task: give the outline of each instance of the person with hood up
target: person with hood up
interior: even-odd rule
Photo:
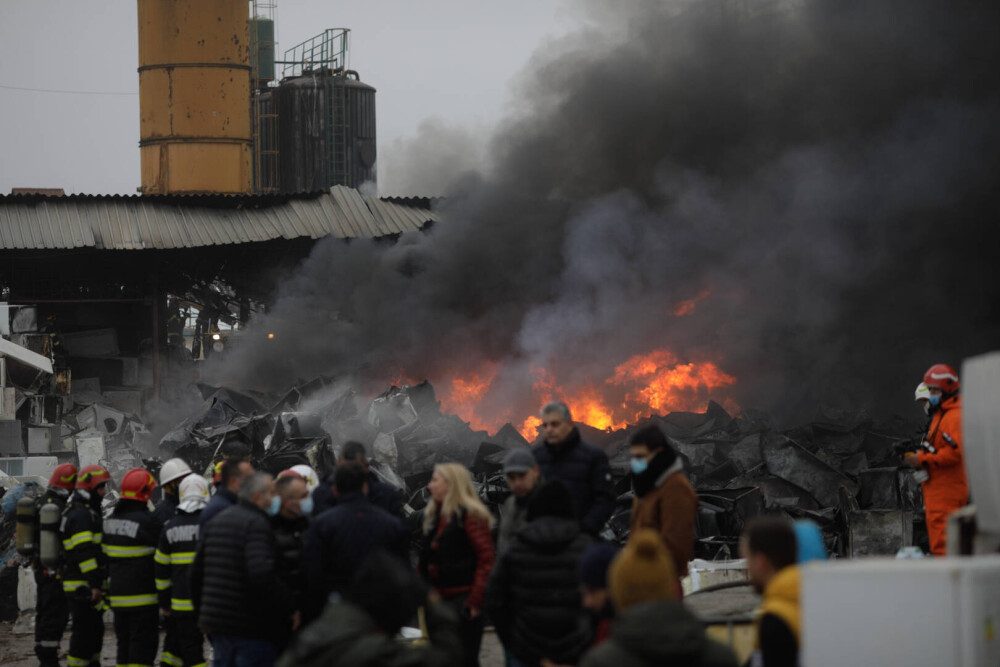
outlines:
[[[612,624],[610,638],[586,653],[580,667],[649,667],[667,665],[684,665],[692,667],[737,667],[736,658],[728,648],[708,638],[703,625],[676,596],[674,561],[665,548],[659,535],[651,529],[641,529],[630,536],[629,541],[612,562],[607,576],[612,600],[618,615]]]
[[[688,563],[693,555],[698,507],[698,496],[683,470],[683,462],[660,429],[652,424],[637,430],[629,440],[630,459],[635,495],[631,517],[631,531],[648,528],[656,531],[674,560],[674,570],[676,574],[678,595],[681,591],[679,580],[688,573]]]
[[[486,594],[486,610],[502,643],[510,656],[508,663],[511,667],[539,665],[543,659],[558,664],[575,664],[591,644],[592,630],[586,613],[581,606],[578,567],[581,556],[592,540],[581,528],[576,519],[572,498],[562,481],[555,480],[542,485],[528,509],[526,524],[514,533],[507,548],[500,556],[490,578]]]
[[[205,663],[203,649],[204,637],[198,626],[189,584],[190,569],[197,550],[200,531],[199,522],[200,514],[210,500],[208,482],[199,475],[188,475],[181,482],[179,488],[179,502],[176,515],[163,526],[154,559],[156,564],[156,585],[159,597],[159,604],[165,619],[165,634],[161,662],[164,667],[203,667]]]
[[[457,618],[445,602],[428,600],[426,585],[407,567],[396,558],[385,552],[376,552],[367,558],[355,574],[345,596],[327,604],[321,616],[302,630],[277,662],[278,667],[326,667],[330,665],[341,667],[452,667],[462,663],[462,641],[458,633]],[[404,624],[414,617],[422,619],[423,641],[408,644],[400,641],[397,635]]]

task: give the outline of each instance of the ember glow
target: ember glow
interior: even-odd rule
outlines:
[[[618,430],[652,415],[664,414],[674,411],[698,411],[704,409],[710,397],[719,400],[731,411],[737,408],[725,394],[725,389],[735,384],[737,379],[721,370],[715,363],[709,361],[683,363],[667,349],[661,349],[642,355],[636,355],[616,367],[610,377],[580,386],[565,386],[545,368],[532,369],[534,381],[530,390],[534,405],[540,406],[551,400],[565,400],[570,407],[577,421],[602,430]],[[488,395],[498,370],[495,364],[470,373],[458,374],[440,385],[438,397],[444,412],[458,415],[475,429],[495,432],[507,422],[513,423],[528,441],[536,439],[541,421],[536,415],[516,415],[509,411],[485,415],[482,399]]]

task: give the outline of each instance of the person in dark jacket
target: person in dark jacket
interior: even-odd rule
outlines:
[[[157,482],[146,469],[138,468],[128,471],[122,478],[121,495],[111,516],[105,520],[102,548],[109,562],[109,602],[114,615],[114,624],[117,641],[117,665],[153,666],[159,642],[158,614],[158,598],[155,581],[155,552],[162,527],[147,507]]]
[[[39,660],[40,667],[59,667],[58,652],[61,638],[69,622],[69,608],[57,566],[50,569],[41,563],[41,555],[37,550],[31,562],[37,589],[35,628],[35,653]],[[61,515],[64,511],[75,484],[77,470],[72,464],[64,463],[55,468],[50,478],[47,490],[36,502],[36,535],[41,535],[40,518],[42,508],[47,505],[54,505]]]
[[[613,561],[608,574],[608,581],[612,599],[618,615],[613,622],[609,639],[587,652],[580,667],[657,667],[661,665],[687,665],[693,667],[737,667],[736,658],[728,648],[708,638],[703,625],[676,597],[676,576],[672,559],[655,530],[641,529],[630,536],[629,541]]]
[[[380,480],[371,469],[371,463],[368,459],[364,445],[355,441],[348,441],[342,446],[340,456],[337,462],[338,467],[350,462],[358,463],[363,466],[366,471],[368,490],[368,498],[374,505],[401,519],[405,519],[403,496],[399,489]],[[314,507],[313,514],[317,516],[327,509],[335,506],[337,499],[333,491],[335,483],[334,478],[335,473],[331,473],[313,492]]]
[[[385,550],[404,563],[408,555],[408,535],[401,520],[371,503],[367,496],[367,472],[360,463],[346,463],[335,469],[335,491],[338,504],[314,519],[305,537],[302,556],[303,578],[310,583],[305,610],[306,617],[311,619],[318,616],[331,593],[345,594],[359,566],[374,553]]]
[[[594,628],[593,647],[608,639],[610,635],[610,626],[614,616],[614,611],[607,585],[607,573],[612,561],[619,551],[615,545],[602,543],[589,546],[581,558],[579,571],[582,605],[591,615]]]
[[[500,523],[497,538],[497,554],[502,553],[505,549],[514,533],[526,524],[528,507],[537,494],[541,479],[540,469],[530,450],[526,448],[516,448],[509,451],[504,458],[503,469],[506,482],[512,494],[502,504]]]
[[[283,471],[275,482],[275,493],[281,500],[281,506],[278,514],[271,519],[277,550],[277,570],[278,576],[292,596],[296,609],[302,610],[303,596],[306,583],[301,570],[301,564],[304,538],[309,525],[310,496],[307,481],[297,474]],[[282,648],[286,647],[289,636],[281,644]]]
[[[328,603],[321,617],[301,631],[290,648],[281,657],[277,667],[327,667],[332,664],[341,667],[451,667],[462,663],[462,645],[457,628],[457,617],[444,603],[428,601],[426,587],[410,569],[385,552],[377,552],[369,557],[358,570],[344,598]],[[419,607],[423,609],[425,635],[422,642],[410,645],[396,640],[396,634],[409,619],[417,616]]]
[[[568,406],[560,402],[552,402],[543,407],[541,414],[543,425],[544,441],[533,447],[532,451],[546,480],[560,479],[565,483],[573,498],[577,517],[585,531],[594,536],[598,535],[613,512],[616,498],[614,491],[608,458],[603,451],[581,440],[579,430],[574,426]]]
[[[163,526],[154,560],[156,564],[156,584],[159,595],[159,604],[165,619],[165,634],[161,662],[162,667],[202,667],[204,663],[204,636],[198,627],[189,581],[191,568],[199,541],[199,515],[209,501],[208,482],[199,475],[189,475],[180,483],[178,511],[176,515]]]
[[[425,509],[423,520],[423,540],[419,563],[419,571],[437,594],[459,615],[464,658],[462,664],[471,667],[478,667],[484,621],[483,611],[487,581],[494,562],[494,547],[491,532],[493,517],[476,493],[468,470],[458,463],[437,464],[427,486],[432,500]]]
[[[77,475],[75,490],[66,507],[60,526],[60,535],[65,553],[65,558],[62,571],[63,587],[68,599],[72,622],[67,667],[100,667],[100,655],[103,644],[104,629],[103,614],[104,607],[103,590],[107,577],[107,563],[100,546],[103,538],[102,502],[107,490],[107,483],[111,478],[107,470],[98,465],[83,466]]]
[[[764,667],[794,667],[798,665],[801,622],[800,605],[800,574],[798,566],[798,540],[792,523],[784,518],[760,515],[748,521],[740,541],[741,556],[746,559],[749,579],[762,599],[757,621],[757,639],[752,664]]]
[[[272,476],[266,473],[253,473],[244,482],[240,490],[238,503],[222,512],[210,522],[201,526],[201,541],[191,571],[192,599],[198,614],[198,626],[211,637],[216,667],[272,666],[276,658],[279,640],[289,631],[297,629],[301,617],[276,573],[277,553],[269,517],[276,515],[281,502],[274,494]]]
[[[591,625],[581,605],[578,574],[579,559],[593,538],[583,532],[576,518],[572,498],[562,481],[554,480],[543,485],[528,510],[527,523],[514,534],[507,550],[500,555],[489,581],[486,597],[486,610],[502,643],[511,656],[510,666],[539,665],[543,659],[559,664],[575,664],[591,643]]]
[[[202,512],[200,518],[200,525],[204,526],[214,517],[226,509],[238,503],[238,493],[245,479],[254,473],[253,466],[247,461],[236,459],[225,460],[220,469],[220,481],[215,494]]]
[[[179,502],[179,486],[182,480],[192,472],[186,462],[179,458],[172,458],[165,462],[160,470],[159,481],[163,496],[153,512],[154,519],[162,525],[171,519],[176,512]]]

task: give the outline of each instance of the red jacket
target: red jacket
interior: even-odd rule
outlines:
[[[485,603],[486,585],[494,563],[494,549],[489,524],[486,520],[474,517],[464,511],[458,515],[461,522],[458,526],[452,525],[452,520],[440,518],[430,534],[426,536],[419,569],[437,593],[446,599],[467,594],[465,606],[482,609]]]
[[[929,427],[927,440],[936,451],[932,453],[927,451],[918,452],[918,462],[929,472],[929,479],[922,484],[925,505],[928,512],[952,511],[967,504],[969,499],[969,489],[964,461],[961,400],[961,396],[955,396],[943,402],[940,408],[935,414]]]

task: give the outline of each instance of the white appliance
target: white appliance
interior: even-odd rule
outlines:
[[[802,664],[806,667],[857,665],[915,667],[980,667],[1000,665],[1000,555],[954,558],[928,558],[920,560],[870,559],[810,563],[802,569]]]
[[[961,373],[963,413],[963,446],[967,475],[976,507],[976,520],[980,531],[993,534],[1000,534],[1000,408],[1000,351],[964,360]]]

